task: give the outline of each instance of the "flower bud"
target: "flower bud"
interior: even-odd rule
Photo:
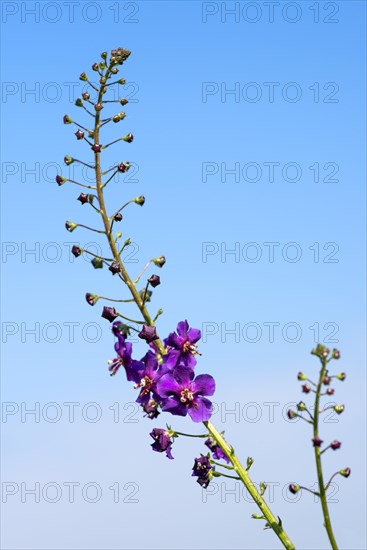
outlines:
[[[68,179],[60,175],[57,175],[55,179],[59,186],[63,185],[67,180]]]
[[[99,269],[103,268],[103,261],[102,259],[98,257],[94,257],[91,261],[91,263],[95,269]]]
[[[123,217],[121,213],[122,212],[117,212],[119,213],[116,213],[113,219],[115,220],[113,221],[120,222],[123,218]]]
[[[297,378],[300,382],[301,381],[307,380],[307,376],[301,372],[299,372],[297,376]]]
[[[143,206],[145,202],[145,197],[142,195],[134,199],[134,202],[137,204],[141,206]]]
[[[341,446],[341,442],[337,440],[334,440],[330,445],[331,449],[334,450],[338,450]]]
[[[94,63],[92,66],[92,70],[94,71],[98,71],[99,67],[98,63]]]
[[[87,81],[88,80],[87,76],[85,72],[84,72],[80,75],[79,79],[83,81]]]
[[[131,165],[128,161],[123,162],[125,163],[120,163],[117,167],[118,171],[123,173],[128,171],[130,169]]]
[[[98,103],[94,105],[95,111],[99,112],[100,111],[104,108],[102,104],[100,103]]]
[[[307,409],[307,408],[304,402],[300,401],[297,405],[297,410],[300,411],[306,411]]]
[[[107,79],[105,78],[107,77],[103,76],[100,78],[100,84],[102,85],[106,84]]]
[[[90,99],[90,94],[87,92],[86,92],[82,93],[82,95],[83,99],[87,101],[88,100]]]
[[[336,360],[340,359],[340,351],[334,348],[332,351],[332,358]]]
[[[298,416],[296,412],[290,409],[287,411],[287,415],[290,420],[291,420]]]
[[[288,488],[289,490],[292,494],[295,494],[300,490],[300,486],[296,484],[292,484],[294,483],[290,484]]]
[[[319,438],[313,438],[312,440],[314,448],[315,447],[320,447],[324,441]]]
[[[79,129],[78,129],[76,133],[75,131],[75,135],[77,139],[78,140],[79,140],[83,139],[85,134],[84,133],[84,132]]]
[[[321,357],[326,358],[329,353],[330,350],[324,346],[320,344],[318,344],[316,348],[311,351],[311,354],[315,355],[321,358]]]
[[[117,67],[113,67],[111,70],[112,75],[113,74],[117,74],[118,73],[118,69]]]
[[[99,65],[100,70],[104,70],[106,68],[106,64],[104,62],[100,62]]]
[[[75,245],[74,244],[71,250],[72,254],[76,257],[78,257],[82,254],[82,250],[79,246]]]
[[[311,386],[309,384],[306,384],[302,385],[302,392],[307,394],[308,393],[311,391]]]
[[[333,395],[335,391],[333,388],[329,388],[326,390],[326,394],[329,395]]]
[[[128,99],[124,98],[120,99],[119,101],[122,106],[124,106],[128,103]]]
[[[329,385],[331,381],[331,378],[329,376],[325,376],[323,379],[323,384],[325,385]]]
[[[77,98],[75,102],[75,106],[79,107],[83,107],[83,102],[81,98]]]
[[[89,138],[94,139],[94,130],[88,130],[88,134]]]
[[[103,311],[101,315],[101,317],[106,319],[110,322],[113,322],[118,316],[117,312],[116,312],[115,308],[106,306],[104,306]]]
[[[139,292],[141,299],[144,300],[145,298],[145,302],[149,302],[151,301],[152,291],[147,290],[143,289],[142,288]]]
[[[102,58],[102,59],[106,60],[107,56],[108,55],[106,51],[104,52],[103,52],[100,54]]]
[[[126,80],[123,78],[122,78],[118,80],[117,83],[123,85],[127,84],[126,83]]]
[[[73,222],[69,221],[68,220],[65,224],[66,229],[70,232],[74,231],[74,230],[77,226],[77,224]]]
[[[345,406],[343,405],[336,405],[333,407],[334,411],[338,414],[340,414],[345,410]]]
[[[158,267],[162,268],[163,266],[166,262],[166,260],[164,256],[160,256],[160,257],[155,258],[152,260],[154,264]]]
[[[131,143],[133,141],[134,137],[132,133],[128,133],[128,134],[122,137],[122,141],[123,140],[126,142]]]
[[[102,147],[103,146],[99,144],[95,144],[90,148],[96,153],[97,153],[101,152]]]
[[[67,156],[64,157],[64,163],[67,165],[71,165],[74,161],[75,159],[67,155]]]
[[[131,242],[131,239],[130,238],[126,239],[126,240],[123,245],[124,248],[128,246],[130,246]]]
[[[80,193],[79,197],[76,199],[81,202],[82,205],[86,203],[91,203],[92,201],[90,199],[90,195],[84,193]]]
[[[64,115],[63,119],[63,123],[66,124],[71,124],[73,121],[70,117],[69,115]]]
[[[116,235],[115,239],[116,241],[122,237],[122,233],[121,232],[117,232]]]
[[[85,298],[89,305],[94,306],[97,302],[99,300],[99,296],[96,295],[91,293],[86,293]]]
[[[336,377],[338,380],[343,381],[346,379],[346,373],[343,372],[338,374],[337,373]]]
[[[120,272],[121,270],[121,268],[119,264],[120,263],[114,262],[109,266],[109,269],[113,275]]]
[[[339,474],[346,478],[348,478],[349,477],[351,473],[351,469],[347,467],[347,468],[344,469],[339,471]]]
[[[156,327],[152,326],[144,325],[142,330],[138,333],[138,337],[145,340],[148,344],[159,338],[156,332]]]
[[[148,280],[148,281],[153,288],[154,288],[159,285],[160,285],[160,277],[157,275],[153,274]]]

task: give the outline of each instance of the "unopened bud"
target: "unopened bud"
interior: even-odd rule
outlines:
[[[301,381],[307,380],[307,376],[303,373],[301,372],[299,372],[297,376],[297,378],[300,382]]]
[[[330,445],[331,449],[336,450],[338,450],[341,446],[341,442],[337,440],[334,440]]]
[[[80,75],[79,79],[83,81],[87,81],[88,80],[87,76],[85,72],[84,72]]]
[[[103,268],[103,261],[102,259],[98,257],[94,257],[91,261],[91,263],[95,269],[99,269]]]
[[[141,206],[143,206],[145,202],[145,197],[142,195],[134,199],[134,202],[137,204]]]
[[[323,384],[325,385],[329,385],[331,381],[331,378],[329,376],[325,376],[323,379]]]
[[[93,201],[93,195],[89,195],[84,193],[80,193],[79,197],[76,199],[81,202],[82,206],[83,205],[86,203],[92,203]]]
[[[119,213],[115,214],[114,219],[113,217],[114,221],[118,222],[122,220],[123,218],[123,217],[121,213],[122,212],[117,212]]]
[[[70,232],[74,231],[74,230],[77,226],[77,224],[73,222],[69,221],[68,220],[65,224],[66,229]]]
[[[118,73],[118,69],[117,67],[113,67],[111,70],[112,75],[113,74],[117,74]]]
[[[343,381],[346,379],[346,373],[343,372],[338,374],[337,373],[336,377],[338,380]]]
[[[94,105],[95,111],[99,112],[100,111],[104,108],[102,104],[100,103],[98,103]]]
[[[90,148],[96,153],[97,153],[101,152],[102,147],[103,146],[99,144],[95,144]]]
[[[101,316],[106,319],[110,322],[113,322],[118,316],[117,312],[116,312],[115,308],[106,306],[104,306]]]
[[[75,245],[74,244],[71,250],[72,254],[76,257],[78,257],[82,254],[82,250],[79,246]]]
[[[294,483],[290,484],[288,488],[289,490],[292,494],[296,494],[300,490],[300,486],[296,484],[292,484]]]
[[[86,293],[85,298],[89,305],[94,306],[97,302],[99,300],[99,296],[91,293]]]
[[[123,173],[128,171],[132,165],[127,161],[123,163],[120,163],[117,167],[118,171]]]
[[[117,262],[113,262],[109,267],[109,269],[113,275],[120,272],[121,270],[120,264]]]
[[[158,267],[162,268],[166,262],[166,260],[164,256],[160,256],[156,258],[155,258],[152,260],[154,264]]]
[[[75,159],[67,155],[67,156],[64,157],[64,163],[67,165],[69,165],[73,163]]]
[[[99,67],[98,63],[94,63],[92,66],[92,70],[94,71],[98,71]]]
[[[75,106],[79,107],[83,107],[83,102],[81,98],[77,98],[75,102]]]
[[[133,141],[134,137],[132,133],[128,133],[128,134],[122,137],[122,141],[123,140],[126,142],[131,143]]]
[[[119,101],[122,106],[124,106],[128,103],[128,99],[124,98],[120,99]]]
[[[85,134],[84,133],[84,132],[79,129],[75,133],[76,138],[79,140],[83,139]]]
[[[290,409],[287,411],[287,415],[290,420],[291,420],[298,416],[296,412]]]
[[[346,478],[348,478],[349,477],[351,473],[351,469],[350,468],[346,468],[344,469],[339,471],[339,474]]]
[[[307,408],[304,402],[300,401],[297,405],[297,410],[300,411],[306,411],[307,409]]]
[[[333,388],[329,388],[326,390],[326,394],[329,395],[333,395],[335,391]]]
[[[302,385],[302,392],[307,394],[308,393],[311,391],[311,386],[309,384],[306,384]]]
[[[332,358],[336,360],[340,359],[340,351],[334,348],[332,351]]]
[[[319,438],[313,438],[312,440],[314,448],[315,447],[320,447],[324,441]]]
[[[64,184],[67,180],[68,179],[60,175],[57,175],[55,179],[58,185],[60,186]]]
[[[148,281],[153,288],[154,288],[160,284],[160,277],[157,275],[153,274],[148,280]]]
[[[87,92],[86,92],[82,93],[82,95],[83,99],[87,101],[88,100],[90,99],[90,94]]]
[[[336,405],[333,407],[334,411],[338,414],[340,414],[345,410],[345,406],[343,405]]]
[[[66,124],[71,124],[73,121],[70,117],[69,115],[64,115],[63,119],[63,123]]]
[[[107,56],[108,55],[106,51],[104,52],[103,52],[100,54],[102,58],[102,59],[106,60]]]
[[[124,85],[126,84],[126,80],[123,78],[122,78],[116,82],[119,84]]]

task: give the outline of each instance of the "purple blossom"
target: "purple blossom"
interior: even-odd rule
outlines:
[[[146,416],[151,419],[154,419],[158,417],[160,413],[158,409],[159,404],[152,398],[147,402],[141,405],[143,409],[146,414],[143,416]]]
[[[165,361],[169,366],[173,368],[178,365],[182,361],[187,366],[193,368],[196,364],[196,359],[193,357],[198,353],[196,350],[197,346],[196,342],[201,338],[201,332],[199,329],[189,328],[188,322],[186,321],[179,322],[177,326],[177,333],[175,332],[170,333],[168,337],[164,341],[164,345],[171,347],[165,357]]]
[[[205,445],[211,450],[213,454],[213,458],[217,460],[223,459],[228,463],[230,463],[230,461],[221,448],[215,441],[214,439],[210,438],[209,438],[205,441]]]
[[[114,348],[118,355],[118,357],[113,360],[109,360],[109,369],[111,376],[115,375],[115,374],[122,365],[125,369],[128,381],[132,381],[132,368],[136,362],[132,358],[132,342],[127,342],[125,336],[120,332],[118,332],[116,325],[119,325],[121,323],[114,323],[113,332],[118,337],[118,341],[115,343]]]
[[[192,469],[193,471],[192,476],[198,477],[197,481],[203,488],[207,488],[211,478],[210,473],[212,466],[208,457],[206,456],[202,456],[199,458],[195,458],[194,465]]]
[[[171,453],[171,448],[173,442],[168,431],[163,429],[159,429],[155,428],[149,435],[155,440],[151,446],[154,451],[159,452],[166,452],[167,458],[172,459],[174,458]]]
[[[158,382],[156,391],[158,395],[163,401],[161,410],[169,412],[174,415],[184,416],[188,413],[194,422],[201,422],[209,420],[212,414],[212,403],[205,396],[212,396],[215,391],[215,381],[212,376],[205,374],[199,375],[194,380],[194,373],[192,369],[184,366],[180,366],[162,376]]]
[[[156,402],[161,400],[157,394],[157,383],[162,376],[167,373],[167,366],[163,364],[159,365],[156,356],[152,351],[148,351],[144,358],[139,362],[135,362],[130,370],[132,380],[136,383],[135,388],[141,388],[139,395],[136,401],[141,404],[145,404],[153,397]]]

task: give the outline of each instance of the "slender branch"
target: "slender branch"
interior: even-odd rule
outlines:
[[[338,550],[338,548],[333,532],[330,519],[325,488],[324,483],[321,456],[321,450],[319,446],[315,446],[314,449],[319,488],[319,492],[323,515],[324,517],[324,525],[326,530],[333,550]],[[321,357],[320,359],[322,366],[320,372],[319,380],[315,396],[315,398],[313,428],[313,439],[319,439],[319,415],[320,397],[323,381],[327,370],[326,368],[327,362],[325,358]]]

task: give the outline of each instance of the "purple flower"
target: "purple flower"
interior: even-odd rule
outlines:
[[[217,460],[223,459],[228,463],[230,463],[230,461],[221,448],[215,441],[214,439],[210,438],[209,438],[205,441],[205,445],[211,450],[213,454],[213,458]]]
[[[194,380],[194,371],[190,368],[181,366],[162,376],[158,382],[157,387],[157,394],[163,401],[162,406],[162,410],[167,411],[174,415],[184,416],[188,413],[194,422],[201,422],[209,420],[212,414],[212,403],[205,396],[212,396],[215,391],[215,381],[212,376],[205,374],[199,375]]]
[[[166,452],[167,458],[172,459],[174,458],[171,453],[171,448],[173,442],[168,431],[163,429],[159,429],[155,428],[150,434],[150,435],[155,441],[151,446],[154,451],[159,452]]]
[[[101,316],[106,319],[110,322],[113,322],[118,316],[117,312],[116,312],[115,308],[107,306],[104,306],[103,309]]]
[[[147,343],[150,343],[159,338],[156,332],[156,327],[152,326],[144,325],[142,330],[138,333],[138,337],[142,339],[146,340]]]
[[[192,469],[193,471],[192,476],[198,477],[197,481],[203,488],[207,487],[211,479],[210,472],[212,470],[212,466],[208,457],[206,456],[202,456],[199,458],[195,458],[194,465]]]
[[[139,395],[136,401],[141,404],[147,403],[151,399],[152,395],[155,401],[160,401],[159,397],[156,392],[157,384],[160,378],[167,373],[167,366],[163,364],[159,365],[156,356],[152,351],[148,351],[144,358],[139,362],[135,362],[130,371],[131,373],[131,379],[136,383],[135,388],[141,388]]]
[[[160,413],[158,409],[159,404],[152,398],[147,402],[141,405],[143,409],[146,414],[143,416],[146,416],[151,419],[154,419],[158,417]]]
[[[122,365],[125,369],[128,381],[132,381],[133,379],[131,376],[131,367],[134,362],[132,359],[132,342],[127,342],[125,336],[121,332],[117,332],[116,326],[120,323],[114,323],[113,332],[118,337],[118,341],[116,342],[114,348],[118,355],[116,359],[109,361],[109,369],[111,376],[115,374]]]
[[[181,360],[187,366],[193,368],[196,364],[196,359],[193,357],[199,352],[195,351],[197,346],[196,342],[201,338],[201,331],[198,329],[190,328],[187,321],[178,322],[177,328],[177,332],[170,333],[168,337],[164,340],[164,344],[171,348],[165,357],[165,361],[169,366],[173,368],[179,364]]]

